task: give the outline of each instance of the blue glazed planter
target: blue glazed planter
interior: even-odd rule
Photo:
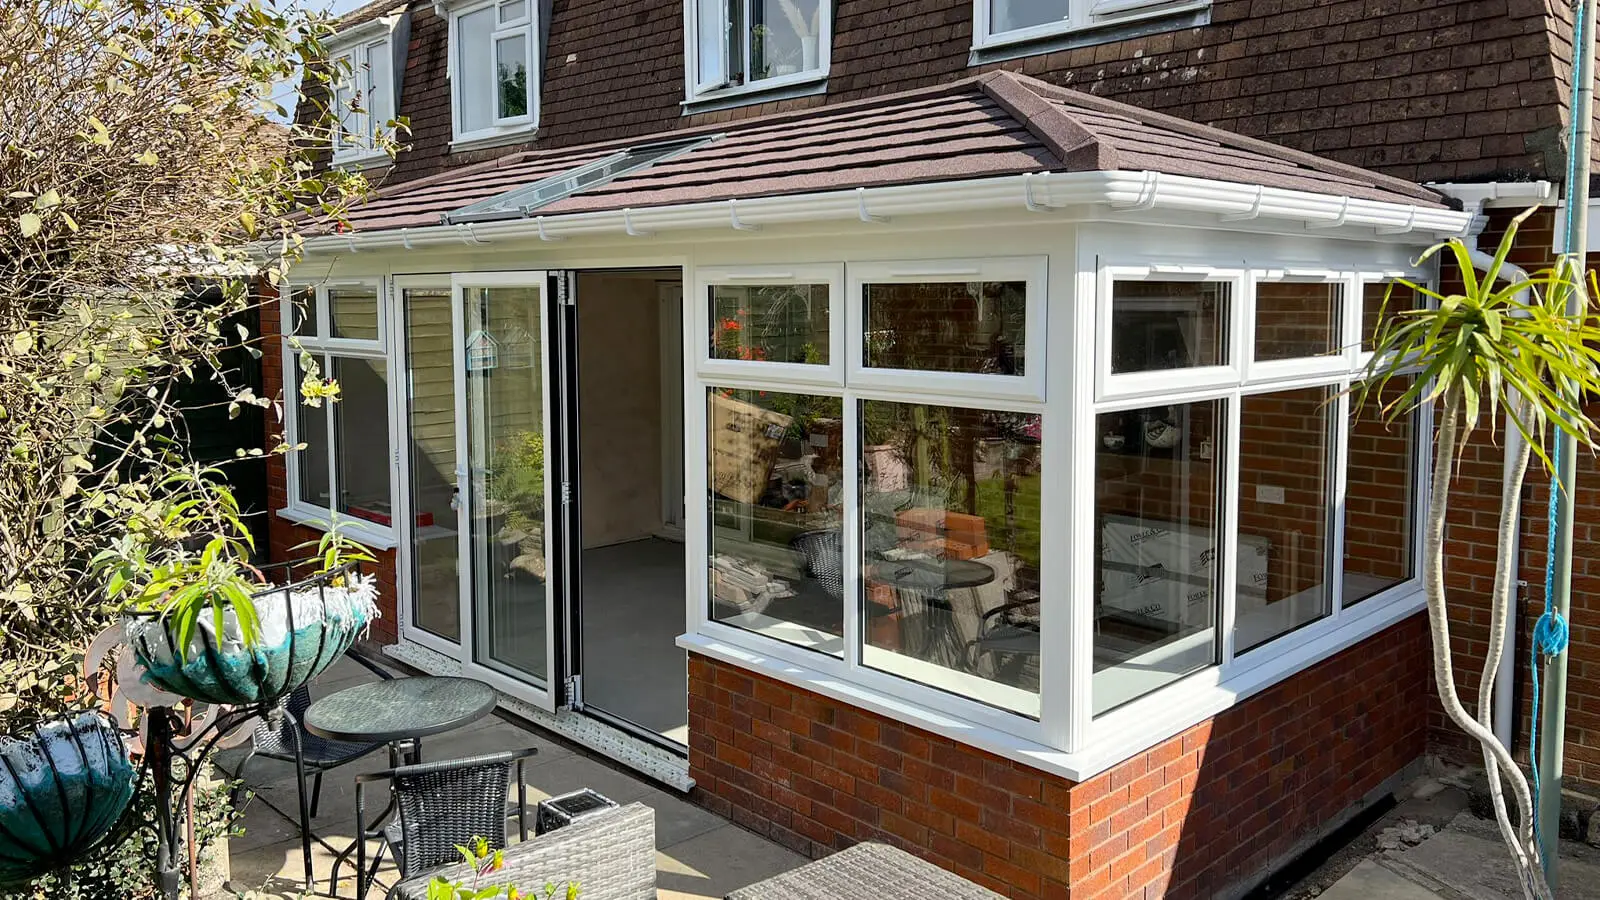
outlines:
[[[321,673],[342,655],[376,616],[375,581],[369,576],[351,575],[349,587],[330,587],[325,578],[260,592],[253,598],[262,625],[259,643],[245,646],[232,613],[226,613],[220,634],[209,616],[203,616],[188,647],[178,653],[176,636],[168,622],[152,615],[130,618],[126,624],[128,641],[145,672],[144,680],[162,690],[202,702],[227,705],[274,704]]]
[[[21,736],[0,738],[0,888],[14,888],[48,872],[82,860],[106,839],[123,817],[133,797],[137,776],[125,743],[113,723],[104,713],[89,711],[41,725]]]

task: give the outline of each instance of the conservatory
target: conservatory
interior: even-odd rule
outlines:
[[[392,654],[427,670],[471,673],[573,734],[685,788],[694,783],[721,810],[760,809],[751,766],[781,785],[852,721],[1008,761],[1063,785],[1086,781],[1319,664],[1333,665],[1423,609],[1418,566],[1427,416],[1388,422],[1352,401],[1390,285],[1434,279],[1411,264],[1423,247],[1468,230],[1472,219],[1427,188],[1002,72],[950,85],[613,145],[528,152],[384,190],[353,214],[350,230],[312,235],[283,307],[283,371],[293,387],[306,353],[342,384],[343,401],[291,417],[289,439],[308,443],[285,467],[275,546],[330,518],[387,554]],[[918,747],[887,747],[892,760],[919,758]]]

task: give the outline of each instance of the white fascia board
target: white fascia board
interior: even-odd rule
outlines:
[[[404,16],[404,11],[391,13],[371,19],[336,33],[323,41],[330,57],[338,51],[365,40],[392,34]]]
[[[663,231],[729,228],[739,230],[770,225],[853,220],[876,222],[896,217],[1022,207],[1040,213],[1064,207],[1102,205],[1159,221],[1161,211],[1214,213],[1223,221],[1260,220],[1258,224],[1301,235],[1334,228],[1373,229],[1363,237],[1376,235],[1406,243],[1428,243],[1442,236],[1465,235],[1473,219],[1469,213],[1146,172],[1096,172],[1027,174],[933,184],[897,185],[788,196],[741,198],[671,206],[530,217],[502,221],[316,236],[305,240],[304,252],[314,254],[455,244],[486,244],[501,240],[556,239],[624,234],[639,237]]]

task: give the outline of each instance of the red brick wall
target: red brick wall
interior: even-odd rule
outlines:
[[[1564,63],[1552,55],[1552,39],[1564,26],[1537,0],[1466,3],[1450,0],[1216,0],[1209,25],[971,67],[972,0],[840,0],[836,3],[831,68],[826,95],[683,116],[683,0],[556,0],[543,72],[541,125],[537,143],[451,155],[445,23],[425,0],[413,0],[410,47],[398,113],[411,119],[413,150],[402,154],[393,178],[409,178],[535,146],[552,147],[616,139],[792,108],[850,100],[948,81],[999,65],[1065,85],[1414,180],[1452,180],[1512,171],[1559,176],[1559,96]]]
[[[1249,886],[1295,846],[1424,752],[1426,632],[1422,617],[1416,616],[1080,784],[1070,782],[874,714],[692,653],[690,657],[690,761],[698,803],[799,851],[816,857],[867,839],[895,844],[1010,897],[1103,900],[1134,897],[1211,898],[1230,886]]]
[[[321,532],[289,521],[276,514],[287,506],[286,455],[269,452],[284,441],[284,427],[280,418],[269,415],[266,440],[268,483],[268,539],[267,556],[268,562],[285,562],[313,555]],[[283,400],[286,405],[295,402],[296,398],[283,396],[284,362],[280,315],[275,291],[269,286],[262,286],[261,342],[264,396]],[[396,559],[394,550],[374,551],[378,563],[367,565],[366,570],[375,574],[379,583],[378,602],[380,617],[371,627],[369,639],[380,644],[397,644],[399,633],[396,581]],[[301,547],[308,541],[311,547]]]

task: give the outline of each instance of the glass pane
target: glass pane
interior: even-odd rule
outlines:
[[[388,374],[386,364],[380,360],[333,357],[331,370],[340,387],[340,400],[333,405],[335,433],[334,447],[340,515],[363,519],[386,527],[392,524],[388,403]]]
[[[1401,319],[1400,314],[1410,310],[1427,308],[1427,298],[1402,284],[1391,283],[1368,283],[1363,288],[1362,337],[1361,350],[1370,352],[1375,349],[1377,335],[1382,325],[1386,323],[1393,325]]]
[[[495,42],[496,68],[497,116],[503,119],[528,115],[529,106],[528,72],[527,61],[527,35],[523,33],[500,39]]]
[[[1025,358],[1026,282],[989,282],[955,283],[933,282],[929,283],[873,284],[864,285],[864,318],[863,362],[867,367],[942,372],[1023,375]]]
[[[473,601],[479,616],[477,656],[482,661],[511,668],[544,684],[547,677],[547,569],[546,498],[547,482],[541,348],[543,330],[541,290],[531,287],[469,288],[465,292],[468,445],[472,485],[470,530]]]
[[[1222,520],[1220,488],[1226,401],[1214,400],[1098,414],[1095,492],[1097,559],[1094,641],[1093,712],[1097,715],[1215,663],[1220,574],[1217,564]]]
[[[997,34],[1013,30],[1065,20],[1069,14],[1069,0],[991,0],[991,33]]]
[[[829,362],[830,344],[828,284],[807,284],[803,285],[713,285],[708,289],[713,310],[710,343],[712,358],[824,365]]]
[[[326,510],[330,506],[331,498],[329,458],[330,449],[328,425],[329,410],[326,401],[316,408],[308,407],[301,399],[300,388],[303,376],[299,361],[300,353],[291,351],[291,367],[293,375],[293,390],[289,398],[296,421],[297,442],[305,444],[294,456],[298,469],[300,502]],[[318,363],[326,373],[326,361],[318,357]]]
[[[1256,284],[1255,345],[1254,357],[1258,362],[1341,354],[1341,312],[1343,289],[1341,285],[1262,281]]]
[[[820,0],[752,0],[750,30],[751,65],[748,80],[753,81],[797,74],[818,69],[820,65],[819,48],[821,24]]]
[[[1343,604],[1345,608],[1412,579],[1417,574],[1413,554],[1416,519],[1416,483],[1413,475],[1418,463],[1417,432],[1414,413],[1387,424],[1383,419],[1383,405],[1400,397],[1410,384],[1396,379],[1382,397],[1375,393],[1361,407],[1352,409],[1346,481],[1344,547]]]
[[[387,44],[380,42],[368,46],[368,67],[363,99],[364,104],[369,112],[368,123],[364,136],[368,147],[374,146],[375,135],[386,129],[388,122],[394,118],[393,105],[393,95],[392,62],[387,52]]]
[[[835,655],[842,655],[844,577],[842,551],[842,402],[839,398],[774,392],[713,389],[708,394],[710,552],[708,579],[713,619]]]
[[[1227,342],[1231,285],[1217,282],[1139,280],[1115,282],[1113,291],[1111,372],[1115,374],[1171,369],[1227,365],[1229,358]]]
[[[698,33],[696,37],[697,79],[699,86],[710,87],[724,85],[728,79],[726,64],[728,41],[727,0],[697,0],[696,15]]]
[[[1328,442],[1336,406],[1331,403],[1332,389],[1322,387],[1243,397],[1241,402],[1240,465],[1235,653],[1241,653],[1323,617],[1331,611],[1331,593],[1327,575],[1331,490]]]
[[[315,290],[308,287],[292,291],[290,295],[290,334],[306,337],[316,336],[318,328],[315,309]]]
[[[528,18],[528,0],[510,0],[499,4],[499,21],[502,25]]]
[[[454,365],[450,290],[405,290],[405,348],[408,370],[406,449],[410,459],[410,504],[413,518],[411,540],[413,623],[424,629],[454,641],[460,638],[460,598],[457,495],[456,409],[453,372]]]
[[[860,403],[862,468],[861,482],[863,664],[1031,717],[1039,715],[1041,478],[1040,415],[882,401]]]
[[[376,341],[379,337],[377,289],[370,287],[342,287],[327,289],[327,297],[332,337]]]
[[[495,26],[495,10],[491,7],[463,15],[457,21],[459,41],[456,57],[456,99],[459,105],[458,122],[460,133],[467,133],[491,127],[495,116],[497,88],[494,72],[487,58],[491,51],[492,36]]]

